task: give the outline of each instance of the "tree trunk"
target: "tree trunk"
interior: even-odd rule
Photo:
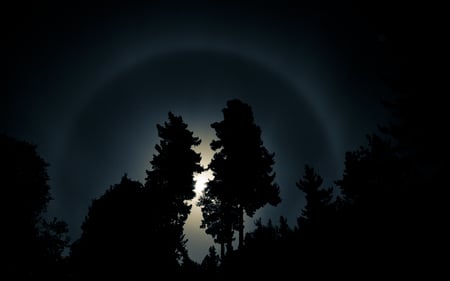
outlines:
[[[244,241],[243,242],[244,228],[244,211],[241,205],[239,208],[239,226],[238,249],[242,249]]]
[[[221,258],[222,262],[224,260],[225,252],[225,243],[223,242],[220,243],[221,249]]]
[[[227,251],[226,253],[227,255],[233,252],[233,249],[232,242],[227,242]]]

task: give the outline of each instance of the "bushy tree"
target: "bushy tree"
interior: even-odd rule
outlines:
[[[2,261],[2,273],[6,279],[33,280],[59,278],[57,269],[61,260],[61,255],[68,242],[67,231],[67,224],[56,219],[49,222],[44,219],[47,206],[51,199],[49,179],[47,172],[48,163],[37,153],[37,146],[25,141],[21,141],[0,133],[0,177],[2,181],[2,200],[0,206],[0,219],[2,224],[1,245],[0,257]]]
[[[144,202],[142,184],[128,178],[125,174],[119,183],[111,186],[101,197],[93,200],[82,226],[82,235],[72,246],[71,257],[76,275],[81,279],[91,278],[96,279],[104,278],[123,279],[130,278],[139,279],[141,270],[145,265],[144,261],[148,262],[147,254],[142,251],[149,250],[146,234],[146,230],[151,223],[143,213],[144,207],[148,202]]]

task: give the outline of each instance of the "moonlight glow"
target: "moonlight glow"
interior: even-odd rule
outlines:
[[[201,173],[194,175],[195,186],[196,198],[194,198],[195,203],[198,199],[201,194],[203,190],[206,186],[207,182],[213,178],[212,171],[207,168],[211,160],[213,155],[213,151],[211,150],[209,146],[212,140],[212,132],[204,132],[204,130],[200,130],[195,127],[201,127],[197,125],[198,126],[194,126],[194,132],[201,132],[204,134],[199,135],[201,142],[199,146],[194,148],[195,151],[201,155],[201,159],[200,164],[206,169]]]
[[[352,9],[323,11],[318,7],[274,6],[251,5],[239,7],[182,5],[142,3],[97,8],[92,6],[62,9],[60,5],[19,6],[11,12],[16,21],[4,26],[7,40],[1,52],[7,73],[0,97],[0,131],[35,144],[48,164],[53,201],[48,206],[48,218],[57,217],[68,223],[72,242],[80,237],[82,220],[86,216],[92,199],[99,198],[111,184],[118,183],[125,172],[130,178],[144,182],[158,138],[156,125],[165,122],[168,110],[183,117],[193,135],[201,140],[201,144],[193,149],[200,154],[204,172],[194,175],[196,197],[190,202],[192,209],[185,226],[189,254],[197,263],[201,261],[214,241],[200,226],[202,215],[197,203],[207,183],[214,176],[207,168],[213,155],[210,144],[215,135],[210,123],[222,120],[222,109],[228,99],[238,98],[252,105],[257,125],[261,126],[264,144],[275,156],[276,183],[280,186],[282,202],[277,208],[266,207],[249,219],[248,232],[257,217],[277,219],[281,215],[287,216],[290,224],[294,225],[306,198],[295,186],[305,163],[312,164],[330,185],[342,174],[344,153],[365,141],[364,134],[381,122],[378,96],[386,91],[383,84],[373,75],[379,59],[371,54],[374,49],[369,35],[358,40],[361,30],[360,17],[345,17]]]
[[[198,174],[194,177],[195,183],[195,191],[198,197],[200,195],[203,190],[206,186],[207,182],[213,178],[211,170],[207,170],[203,172]]]

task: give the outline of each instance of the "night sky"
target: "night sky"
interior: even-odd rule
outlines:
[[[0,106],[0,132],[35,143],[39,153],[50,165],[48,169],[53,200],[48,207],[48,215],[60,217],[69,224],[72,241],[79,237],[81,225],[92,199],[100,197],[110,185],[118,183],[125,172],[133,179],[143,181],[157,142],[156,124],[166,122],[168,110],[181,116],[195,135],[201,138],[202,165],[207,166],[212,155],[209,144],[215,136],[210,124],[223,119],[222,111],[228,99],[239,98],[252,107],[257,125],[261,127],[264,144],[275,156],[276,182],[280,185],[282,202],[278,207],[267,207],[258,211],[254,218],[247,220],[247,230],[251,229],[254,219],[261,217],[265,221],[270,218],[277,222],[280,215],[287,216],[289,225],[294,225],[304,205],[303,195],[294,184],[303,174],[304,164],[311,164],[324,178],[326,187],[342,176],[345,152],[354,149],[365,143],[365,134],[377,131],[377,125],[385,121],[387,114],[380,101],[390,95],[390,91],[379,75],[380,54],[389,38],[373,24],[373,14],[368,6],[360,7],[343,3],[333,5],[293,4],[300,1],[249,2],[244,5],[192,3],[148,4],[133,4],[130,0],[117,5],[103,0],[103,5],[63,4],[46,1],[26,6],[14,6],[3,9],[10,17],[2,19],[2,78]],[[201,262],[213,240],[200,229],[200,210],[194,206],[186,226],[189,253],[194,260]]]

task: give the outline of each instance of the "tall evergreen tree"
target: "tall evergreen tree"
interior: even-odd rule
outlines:
[[[183,232],[184,226],[191,209],[191,205],[187,202],[195,197],[194,186],[194,174],[202,172],[203,168],[200,164],[201,157],[199,153],[195,152],[192,148],[199,145],[201,141],[198,137],[193,137],[193,132],[189,131],[181,116],[176,116],[170,112],[168,114],[168,122],[164,122],[164,125],[157,125],[158,135],[161,138],[160,143],[155,146],[157,154],[153,155],[153,159],[150,161],[152,168],[147,174],[145,185],[145,190],[152,199],[152,215],[156,220],[156,228],[154,234],[160,239],[159,243],[159,247],[168,247],[162,250],[169,262],[175,261],[180,262],[182,257],[187,254],[185,246],[186,241]]]
[[[301,215],[297,219],[297,226],[295,229],[293,239],[289,240],[291,243],[290,247],[295,249],[296,252],[301,252],[298,262],[304,266],[304,271],[310,274],[309,270],[320,263],[326,268],[332,266],[336,253],[342,253],[335,250],[336,238],[335,230],[336,206],[333,200],[333,187],[323,188],[323,178],[317,173],[313,167],[306,165],[304,167],[304,173],[302,177],[296,184],[297,188],[303,192],[306,200],[306,204],[301,211]]]
[[[224,213],[224,217],[229,225],[223,230],[227,231],[230,227],[239,232],[239,247],[243,247],[244,227],[244,213],[252,218],[256,211],[267,204],[276,205],[281,201],[279,194],[279,188],[274,181],[275,175],[272,168],[274,164],[274,154],[269,152],[263,145],[260,127],[256,125],[251,107],[237,98],[227,102],[227,107],[222,110],[224,117],[222,121],[213,123],[211,126],[216,132],[217,139],[212,141],[210,145],[215,154],[209,166],[213,173],[214,178],[208,183],[204,195],[220,199],[205,201],[210,203],[219,202],[222,207],[216,209]],[[226,244],[231,245],[230,237]]]
[[[220,264],[220,260],[218,254],[217,256],[216,250],[214,246],[210,246],[208,250],[208,254],[206,255],[202,261],[201,266],[202,268],[207,274],[212,275],[216,274],[218,270]]]
[[[302,178],[295,184],[299,189],[305,193],[306,201],[306,205],[302,211],[302,213],[298,220],[299,227],[302,227],[302,225],[313,224],[327,220],[331,210],[332,206],[331,202],[333,193],[333,189],[329,188],[325,189],[321,188],[323,181],[322,177],[315,172],[314,168],[310,167],[309,165],[305,165],[305,173]]]

